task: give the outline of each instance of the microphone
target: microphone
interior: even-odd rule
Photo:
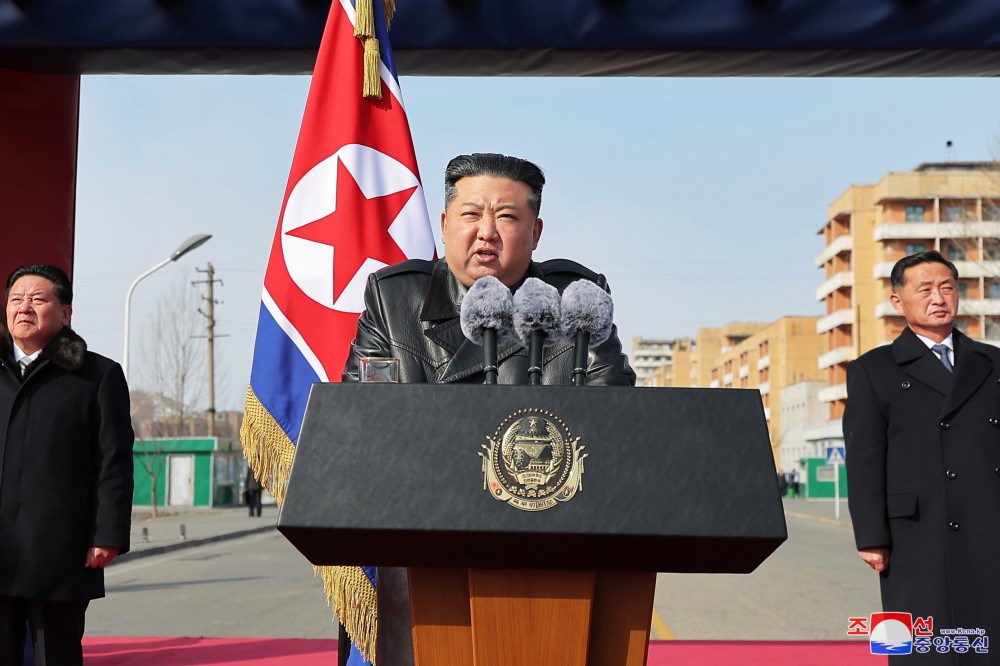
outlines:
[[[485,384],[496,384],[498,367],[497,354],[498,342],[509,340],[513,334],[513,305],[511,291],[495,276],[484,276],[472,284],[462,302],[460,312],[460,326],[466,337],[473,343],[484,347],[484,360]]]
[[[528,385],[540,385],[543,360],[543,349],[547,342],[551,344],[559,339],[560,297],[558,290],[554,287],[537,278],[527,278],[513,297],[514,310],[513,321],[514,330],[520,340],[528,347],[529,357]]]
[[[561,332],[568,339],[573,339],[575,344],[574,355],[573,386],[582,386],[586,385],[586,371],[589,348],[600,345],[610,337],[613,324],[613,303],[611,295],[597,284],[585,279],[580,279],[568,286],[563,292],[561,306],[562,315]]]

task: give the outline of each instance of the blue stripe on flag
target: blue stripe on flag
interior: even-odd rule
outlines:
[[[266,307],[261,304],[250,384],[259,401],[268,411],[293,443],[297,441],[311,384],[320,381],[318,376],[291,340],[279,326]]]

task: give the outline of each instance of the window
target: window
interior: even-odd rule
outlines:
[[[989,340],[996,340],[1000,339],[1000,317],[988,316],[985,321],[985,338]]]
[[[959,281],[957,285],[957,289],[958,293],[960,299],[964,300],[967,298],[968,288],[968,282]]]
[[[987,260],[1000,260],[1000,241],[993,239],[984,239],[984,255]]]
[[[907,205],[905,208],[905,222],[925,222],[925,207],[922,205]]]
[[[988,298],[993,299],[1000,299],[1000,282],[988,282],[987,285],[988,294]]]
[[[907,256],[924,252],[926,249],[925,243],[906,243],[906,254]]]
[[[960,244],[952,242],[954,243],[949,243],[946,249],[946,255],[949,260],[954,261],[961,261],[966,259],[966,252],[965,247]]]
[[[966,216],[966,209],[964,205],[947,205],[945,208],[945,221],[954,222],[963,220]]]

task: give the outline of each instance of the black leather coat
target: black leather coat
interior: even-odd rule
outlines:
[[[456,279],[444,261],[411,260],[382,269],[370,276],[365,295],[365,309],[358,321],[358,328],[343,374],[343,381],[358,381],[359,359],[364,356],[387,357],[400,359],[400,383],[484,383],[482,347],[466,339],[460,327],[460,307],[467,288]],[[635,377],[614,328],[608,340],[589,351],[587,385],[635,385]],[[524,278],[537,277],[561,291],[575,280],[588,279],[606,288],[604,277],[572,261],[558,259],[530,264]],[[498,384],[527,384],[528,351],[517,341],[501,345],[498,351]],[[572,383],[573,345],[565,342],[545,349],[542,384],[563,385]]]

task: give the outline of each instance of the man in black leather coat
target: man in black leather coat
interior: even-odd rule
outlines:
[[[446,258],[437,261],[411,260],[381,270],[369,276],[364,307],[343,375],[343,381],[358,381],[359,358],[367,356],[397,358],[400,362],[400,383],[483,383],[483,349],[465,338],[460,327],[460,306],[467,289],[479,278],[491,274],[515,291],[527,277],[537,277],[561,290],[576,280],[587,279],[606,287],[604,277],[574,262],[560,259],[537,263],[530,260],[542,231],[543,221],[538,216],[544,177],[539,167],[525,160],[496,154],[477,154],[458,156],[449,163],[445,176],[445,210],[440,217]],[[635,385],[635,376],[622,349],[615,329],[609,339],[591,351],[586,382],[591,385]],[[525,347],[516,341],[501,346],[498,352],[498,384],[527,384],[528,357]],[[573,344],[561,343],[546,349],[543,379],[544,384],[571,384],[573,365]]]
[[[441,216],[445,259],[436,261],[410,260],[383,269],[369,276],[365,297],[365,305],[343,374],[343,381],[358,381],[359,359],[367,356],[400,359],[399,381],[403,383],[484,383],[483,348],[466,339],[460,327],[460,304],[469,287],[480,277],[492,275],[514,291],[529,277],[537,277],[561,290],[578,279],[588,279],[607,289],[604,277],[572,261],[560,259],[537,263],[531,260],[544,226],[539,214],[544,177],[539,167],[525,160],[504,155],[479,153],[459,156],[450,161],[445,171],[445,210]],[[379,568],[378,573],[378,612],[377,663],[401,665],[413,663],[408,596],[405,569]],[[634,385],[635,377],[614,328],[608,340],[590,351],[587,372],[587,385]],[[528,351],[517,341],[499,345],[498,356],[498,384],[527,384]],[[573,344],[562,342],[545,350],[543,384],[572,384]]]

